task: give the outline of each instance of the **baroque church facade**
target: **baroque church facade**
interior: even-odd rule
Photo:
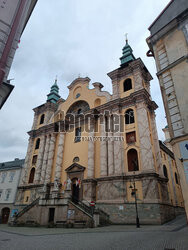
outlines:
[[[107,217],[113,223],[135,223],[135,201],[137,202],[138,212],[141,223],[160,224],[173,218],[175,207],[183,206],[180,199],[176,199],[176,204],[171,203],[169,197],[168,178],[164,176],[164,172],[156,127],[155,116],[156,103],[151,99],[150,90],[150,83],[152,77],[141,59],[135,59],[130,46],[126,39],[120,67],[107,74],[112,81],[112,95],[106,91],[102,91],[103,85],[98,82],[93,83],[93,89],[89,88],[90,78],[77,78],[68,86],[69,94],[66,101],[59,96],[59,88],[56,80],[47,97],[46,103],[34,108],[34,119],[32,128],[29,133],[29,143],[25,163],[17,193],[16,204],[20,209],[15,221],[24,223],[28,221],[43,225],[53,222],[54,224],[81,221],[88,221],[93,219],[94,215],[90,213],[90,202],[95,203],[95,207],[99,214]]]

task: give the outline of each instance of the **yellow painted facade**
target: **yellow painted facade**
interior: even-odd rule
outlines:
[[[67,199],[67,195],[74,202],[76,197],[76,201],[88,203],[95,200],[96,206],[111,216],[112,221],[118,223],[124,223],[134,216],[135,198],[140,208],[145,210],[143,221],[149,223],[162,223],[174,216],[176,207],[183,207],[180,187],[172,184],[174,180],[165,178],[163,171],[164,163],[169,171],[175,171],[175,165],[170,165],[160,155],[160,148],[157,135],[155,120],[155,110],[157,106],[151,99],[149,87],[152,77],[140,58],[136,59],[130,54],[129,58],[126,53],[126,62],[122,61],[121,67],[107,74],[112,80],[113,94],[101,90],[103,85],[97,82],[93,83],[93,88],[89,86],[90,78],[77,78],[68,86],[69,94],[66,100],[60,98],[56,81],[52,87],[46,103],[34,109],[35,115],[32,129],[29,133],[30,138],[24,170],[19,188],[20,192],[20,203],[28,204],[28,197],[31,204],[38,196],[42,202],[52,199]],[[126,43],[124,50],[131,51],[130,46]],[[128,213],[123,214],[122,208],[128,209]],[[33,162],[37,155],[37,162]],[[40,138],[39,148],[37,144]],[[168,153],[166,157],[170,157]]]

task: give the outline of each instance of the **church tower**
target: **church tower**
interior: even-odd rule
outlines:
[[[50,93],[47,96],[47,102],[33,109],[34,113],[34,117],[33,121],[32,130],[28,132],[29,136],[29,139],[27,151],[24,167],[20,181],[20,186],[18,189],[17,199],[17,203],[20,204],[20,202],[24,204],[28,204],[32,201],[38,197],[38,191],[44,183],[41,179],[42,175],[44,179],[45,172],[44,168],[47,164],[48,159],[47,155],[44,155],[46,149],[48,146],[48,154],[49,150],[50,142],[53,146],[53,135],[51,138],[51,134],[47,135],[48,131],[54,132],[54,124],[49,125],[50,123],[50,118],[52,117],[58,106],[58,100],[60,99],[59,92],[59,88],[57,84],[57,80],[54,81],[56,82],[52,85]]]

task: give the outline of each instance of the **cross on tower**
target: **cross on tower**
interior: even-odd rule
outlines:
[[[128,42],[128,33],[126,33],[125,35],[126,41],[126,45]]]

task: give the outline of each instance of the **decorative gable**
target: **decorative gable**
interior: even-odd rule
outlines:
[[[79,172],[83,172],[85,169],[86,168],[77,163],[74,163],[66,169],[64,170],[68,173]]]

